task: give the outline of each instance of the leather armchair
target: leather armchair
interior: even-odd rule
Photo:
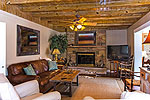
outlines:
[[[55,91],[56,92],[51,92],[44,94],[40,93],[39,90],[39,85],[37,80],[34,80],[30,81],[17,85],[13,87],[11,83],[8,80],[3,74],[0,74],[0,100],[61,100],[61,96],[59,92]]]

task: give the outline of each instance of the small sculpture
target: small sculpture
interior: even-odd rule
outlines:
[[[99,67],[104,68],[105,67],[104,60],[104,55],[102,54],[100,59],[99,62]]]

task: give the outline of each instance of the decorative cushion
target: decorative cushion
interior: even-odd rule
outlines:
[[[58,68],[56,62],[57,61],[48,61],[49,68],[49,72],[51,70],[57,70]]]
[[[16,91],[12,85],[11,83],[10,85],[10,83],[6,77],[2,74],[0,74],[0,100],[20,100],[20,98],[17,93]]]
[[[27,66],[29,67],[23,68],[27,76],[28,75],[36,75],[36,74],[31,64],[29,65]]]

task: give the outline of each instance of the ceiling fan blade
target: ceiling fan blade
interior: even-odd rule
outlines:
[[[82,23],[87,20],[86,18],[82,17],[79,21],[79,23]]]
[[[68,23],[72,23],[73,24],[75,22],[69,21],[60,21],[63,22]]]
[[[83,25],[88,26],[96,26],[98,24],[94,22],[84,22]]]

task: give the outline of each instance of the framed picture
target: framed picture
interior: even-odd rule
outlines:
[[[76,45],[96,45],[96,32],[94,31],[79,31],[81,32],[76,32]]]
[[[40,31],[33,29],[18,25],[17,26],[17,56],[33,55],[37,55],[40,54]]]

